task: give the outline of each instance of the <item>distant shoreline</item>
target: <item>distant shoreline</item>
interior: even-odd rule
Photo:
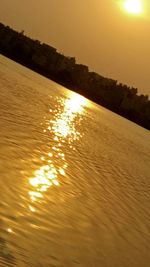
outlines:
[[[150,130],[150,101],[147,95],[138,95],[137,92],[138,92],[137,88],[131,87],[109,78],[104,77],[94,72],[90,72],[87,66],[81,64],[77,64],[74,57],[67,57],[57,52],[55,48],[36,40],[34,40],[24,35],[24,31],[20,32],[20,33],[0,23],[0,53],[5,56],[25,66],[50,79],[82,95],[91,100],[128,119],[149,130]]]

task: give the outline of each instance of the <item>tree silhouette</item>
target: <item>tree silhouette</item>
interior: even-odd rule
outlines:
[[[139,95],[137,88],[130,87],[115,80],[104,77],[94,72],[90,72],[87,66],[81,64],[77,64],[74,57],[67,57],[57,52],[56,48],[41,42],[38,40],[34,40],[24,35],[24,31],[23,30],[19,33],[11,28],[0,23],[0,53],[28,67],[53,80],[79,93],[113,111],[150,130],[150,102],[148,96],[143,94]]]

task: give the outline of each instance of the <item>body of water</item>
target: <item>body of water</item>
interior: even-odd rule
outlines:
[[[147,130],[89,101],[85,98],[64,88],[59,85],[4,57],[0,56],[0,267],[12,266],[25,267],[150,267],[150,136]]]

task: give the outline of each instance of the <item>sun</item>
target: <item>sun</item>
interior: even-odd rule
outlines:
[[[129,13],[137,15],[142,13],[142,5],[141,0],[125,0],[124,3],[124,9]]]

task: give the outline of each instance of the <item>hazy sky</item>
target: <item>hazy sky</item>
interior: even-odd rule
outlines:
[[[136,16],[125,12],[121,7],[125,0],[0,0],[0,21],[18,30],[25,30],[25,34],[34,38],[50,44],[58,49],[57,50],[67,56],[75,56],[78,62],[89,66],[89,69],[95,71],[104,76],[113,78],[119,81],[138,88],[139,93],[150,94],[150,0],[143,0],[145,11],[142,15]]]

